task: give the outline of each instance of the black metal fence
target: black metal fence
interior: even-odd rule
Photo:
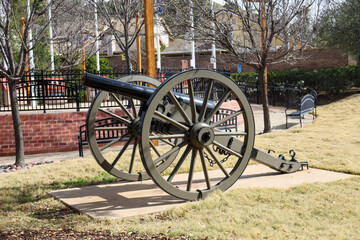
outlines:
[[[17,87],[17,95],[20,111],[33,111],[39,110],[45,112],[48,110],[75,109],[78,111],[82,108],[87,108],[90,106],[92,99],[97,95],[97,90],[95,89],[84,87],[81,83],[83,72],[76,70],[69,71],[57,71],[53,72],[41,71],[35,71],[29,74],[25,74],[23,78]],[[0,111],[10,111],[11,109],[7,83],[0,78],[1,89],[0,106]],[[118,78],[125,75],[129,75],[129,73],[110,71],[103,71],[99,75],[111,78]]]
[[[97,89],[87,88],[81,85],[82,71],[73,71],[58,71],[54,72],[40,71],[33,72],[24,76],[22,80],[18,85],[17,90],[17,95],[20,111],[32,111],[36,110],[45,112],[48,110],[75,109],[78,111],[83,108],[89,108],[91,102],[97,93]],[[269,104],[279,106],[288,106],[293,100],[301,97],[301,89],[293,86],[268,86]],[[258,84],[253,84],[237,83],[243,91],[251,103],[261,103],[260,93]],[[8,88],[6,81],[0,77],[0,111],[11,111]],[[194,82],[194,91],[197,97],[203,97],[206,89],[206,84],[202,78]],[[162,81],[175,74],[181,71],[178,69],[165,69],[157,72],[157,79]],[[118,78],[125,75],[129,75],[129,73],[110,71],[102,71],[99,75],[111,78]],[[104,101],[103,106],[110,107],[116,104],[109,96],[108,101]],[[219,88],[212,94],[215,101],[218,95],[220,97],[223,91]],[[217,72],[230,76],[230,72],[219,68]],[[180,85],[179,88],[187,88],[187,85]],[[130,73],[134,75],[139,73]]]
[[[297,99],[301,98],[303,90],[299,86],[287,85],[283,86],[271,85],[267,85],[268,100],[270,105],[277,106],[283,106],[287,107],[288,106]],[[262,103],[262,98],[260,92],[260,85],[257,83],[252,84],[241,82],[237,82],[238,85],[242,90],[248,99],[250,103],[254,103],[258,104]]]

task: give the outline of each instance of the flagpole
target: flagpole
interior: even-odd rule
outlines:
[[[154,36],[154,32],[153,13],[153,0],[144,0],[144,6],[145,28],[145,32],[146,54],[146,71],[147,75],[156,78],[155,59]]]

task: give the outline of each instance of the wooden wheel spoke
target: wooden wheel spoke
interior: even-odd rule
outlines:
[[[215,136],[244,136],[248,135],[248,133],[243,131],[232,132],[216,131],[218,132],[214,132]]]
[[[166,139],[181,138],[185,138],[185,134],[171,134],[167,135],[157,135],[149,136],[149,139],[153,140],[156,139]]]
[[[243,158],[243,156],[239,153],[219,143],[215,141],[213,141],[213,144],[220,148],[221,149],[226,151],[240,158]]]
[[[177,108],[187,124],[190,125],[192,124],[192,122],[182,107],[177,99],[172,92],[168,92],[168,95],[174,104]]]
[[[205,147],[207,151],[211,156],[222,171],[225,175],[227,178],[231,176],[229,174],[226,170],[222,164],[218,159],[211,149],[207,146]]]
[[[161,141],[173,147],[175,146],[175,144],[165,139],[158,139]],[[154,132],[153,134],[152,132],[151,136],[155,136]]]
[[[138,116],[138,113],[137,113],[135,104],[133,99],[131,99],[133,98],[129,99],[132,110],[135,118],[139,117]]]
[[[129,139],[123,147],[115,159],[111,165],[114,166],[115,166],[118,161],[121,157],[129,145],[133,138],[131,136]]]
[[[155,165],[169,156],[179,150],[186,145],[188,144],[185,141],[183,142],[178,145],[174,147],[170,150],[155,160],[154,159],[154,163]]]
[[[189,92],[190,101],[191,113],[192,118],[191,119],[194,124],[196,120],[196,111],[195,98],[193,84],[192,79],[190,79],[186,82],[188,82]]]
[[[175,175],[178,171],[184,162],[185,160],[192,148],[191,145],[188,145],[178,162],[169,176],[167,180],[169,182],[171,182]]]
[[[214,115],[218,110],[226,99],[227,99],[231,92],[229,89],[228,89],[226,93],[223,95],[219,101],[215,106],[215,107],[210,113],[205,120],[206,124],[207,122],[208,124]]]
[[[134,143],[132,152],[130,164],[129,169],[129,171],[127,172],[131,173],[132,171],[135,159],[136,152],[137,148],[137,143],[138,143],[136,138],[134,138]]]
[[[113,93],[111,93],[112,98],[113,97],[120,107],[126,114],[131,120],[134,120],[135,119],[133,115],[127,110],[117,96]]]
[[[172,119],[157,111],[155,111],[154,114],[160,118],[172,124],[180,129],[185,130],[183,131],[188,131],[189,128],[186,126],[180,123],[175,120]]]
[[[208,88],[207,88],[203,102],[202,108],[198,119],[199,121],[203,121],[206,111],[209,98],[212,91],[213,85],[214,80],[211,79],[209,82]]]
[[[207,168],[205,159],[203,150],[200,150],[200,157],[202,165],[203,170],[206,183],[207,189],[210,189],[211,187],[209,175],[208,170]]]
[[[125,126],[119,126],[115,127],[95,127],[94,129],[95,131],[110,130],[125,130],[129,129]]]
[[[175,146],[175,144],[165,139],[158,139],[161,141],[173,147]]]
[[[210,125],[211,128],[214,128],[228,121],[233,118],[237,117],[238,115],[242,114],[242,111],[240,110],[236,112],[216,122]]]
[[[101,151],[105,150],[106,149],[116,143],[120,141],[124,138],[130,135],[128,134],[130,133],[127,133],[123,135],[122,136],[115,139],[105,145],[98,149]]]
[[[194,148],[192,152],[192,156],[191,159],[189,172],[188,176],[187,189],[185,190],[190,191],[191,191],[192,183],[193,179],[193,175],[195,166],[196,154],[197,156],[198,149]]]
[[[115,114],[106,110],[99,108],[99,112],[100,111],[120,121],[124,123],[129,125],[130,123],[131,125],[131,121],[130,121]]]
[[[150,146],[154,151],[159,158],[161,155],[157,149],[155,145],[152,141],[149,141]]]

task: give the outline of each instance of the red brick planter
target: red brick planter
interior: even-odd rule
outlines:
[[[69,112],[67,113],[25,114],[21,114],[21,121],[23,130],[25,150],[25,154],[30,154],[45,153],[78,150],[78,143],[79,127],[85,123],[86,116],[87,112]],[[16,151],[15,146],[15,140],[11,115],[0,115],[0,156],[8,156],[15,155]]]

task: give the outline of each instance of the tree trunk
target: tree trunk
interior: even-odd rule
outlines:
[[[133,70],[132,69],[129,53],[129,50],[128,49],[123,53],[125,54],[126,64],[126,68],[128,73],[129,73]]]
[[[357,66],[360,66],[360,28],[358,31],[358,45],[357,60]]]
[[[265,82],[265,67],[258,69],[259,78],[260,90],[260,92],[262,100],[263,111],[264,123],[264,133],[268,133],[271,132],[271,125],[269,108],[268,99],[267,88]]]
[[[16,152],[16,158],[15,165],[23,167],[25,167],[24,145],[22,128],[21,126],[21,122],[19,109],[16,91],[16,87],[17,85],[15,81],[9,80],[8,79],[10,95],[11,108],[13,124],[14,132],[15,136]]]

